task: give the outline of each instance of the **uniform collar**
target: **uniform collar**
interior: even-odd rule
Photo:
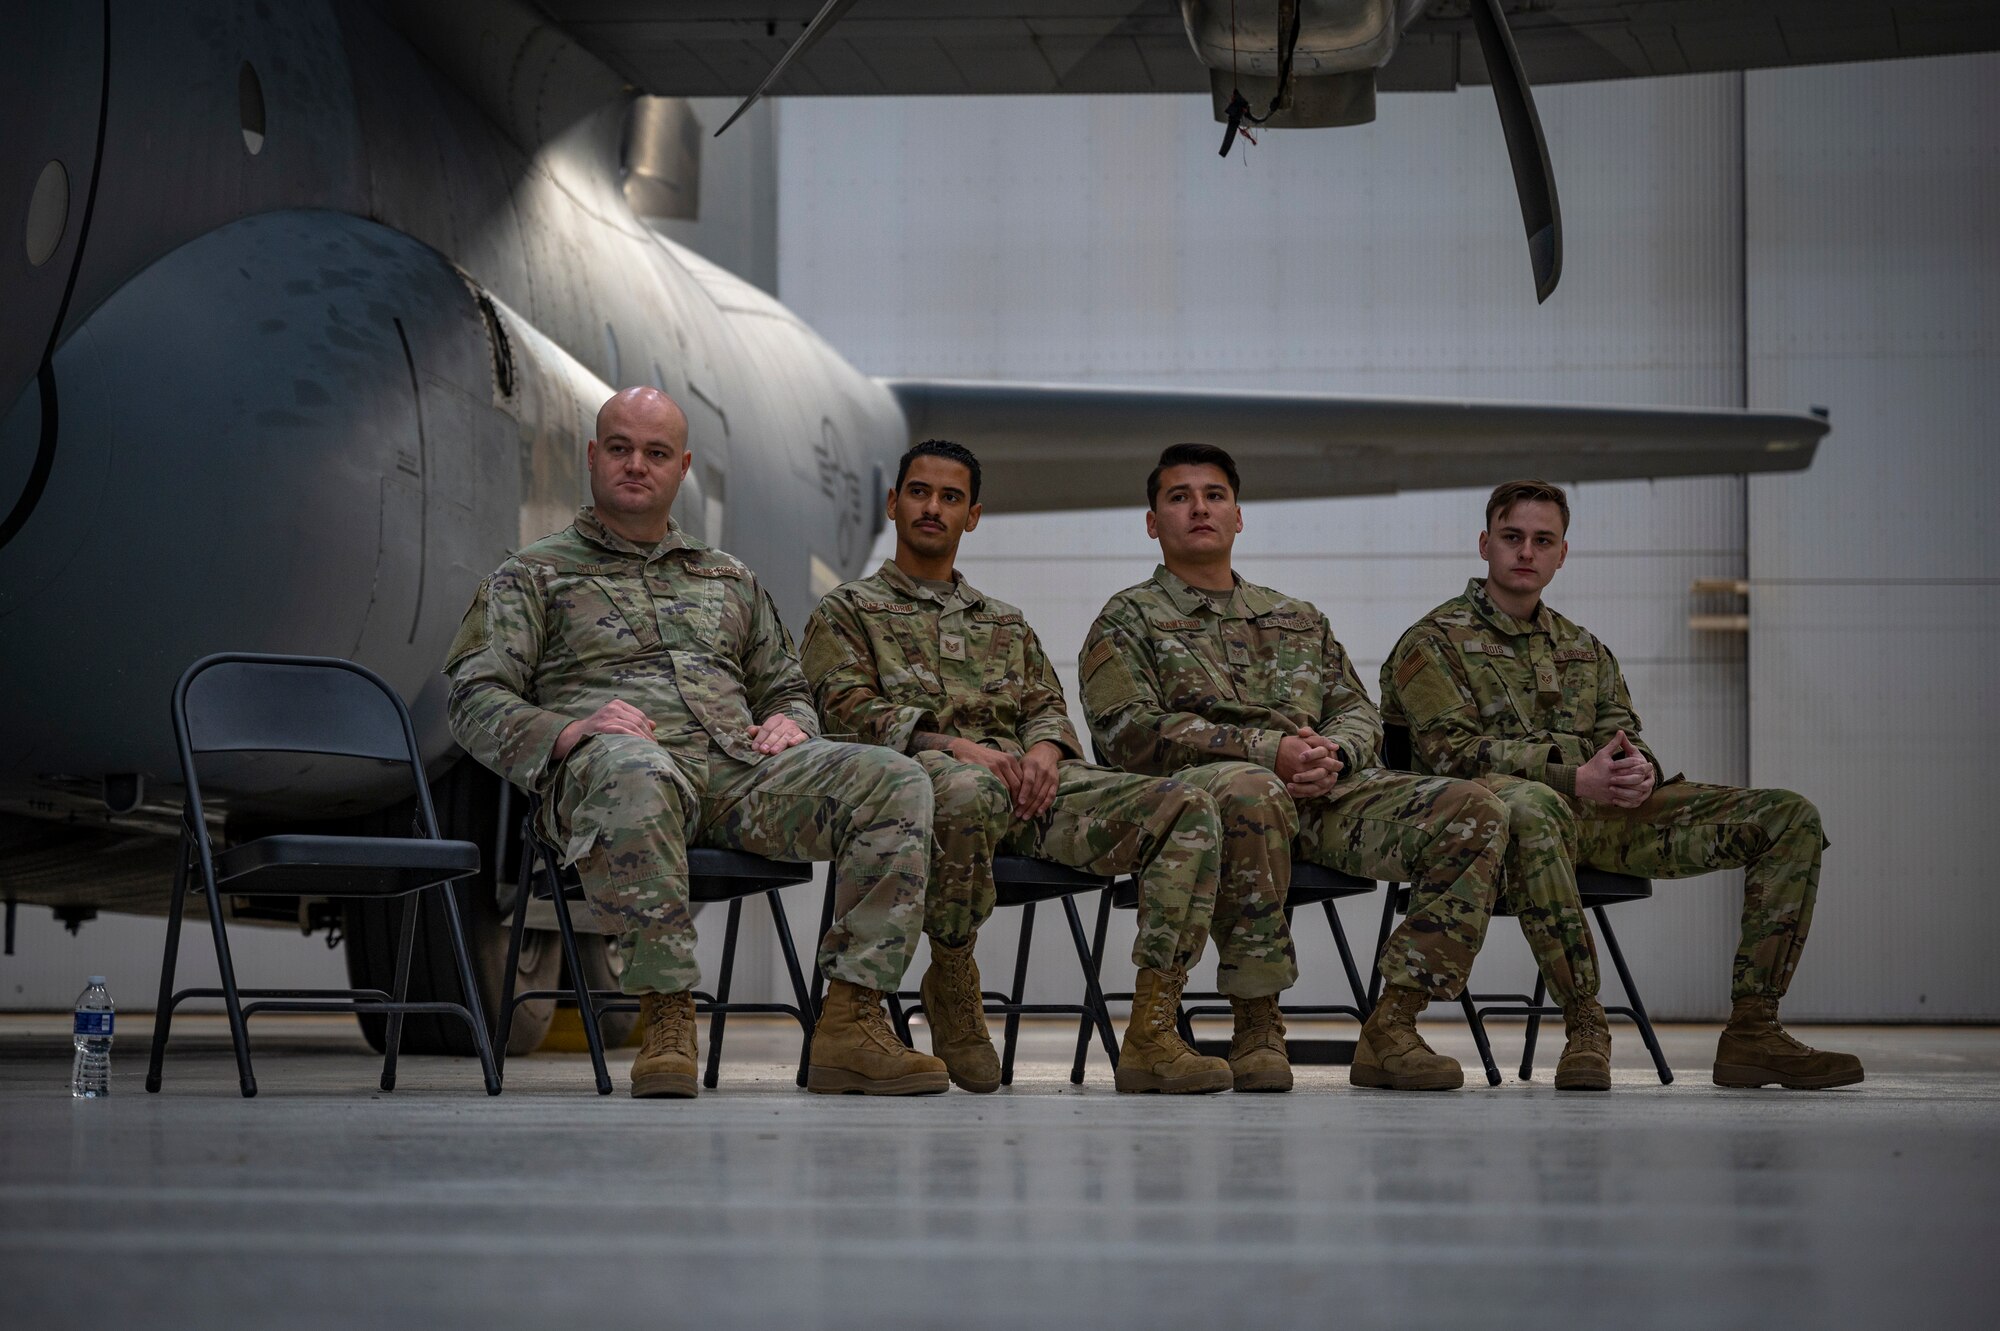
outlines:
[[[930,600],[946,610],[975,607],[983,603],[984,597],[972,587],[957,569],[952,572],[953,591],[948,597],[910,576],[892,559],[885,559],[876,576],[903,596]]]
[[[677,549],[700,550],[708,548],[704,543],[691,536],[671,520],[667,534],[657,546],[649,548],[638,545],[610,531],[597,516],[593,506],[587,505],[579,509],[573,525],[580,536],[609,551],[635,555],[648,560]]]
[[[1538,601],[1533,620],[1521,620],[1499,609],[1488,596],[1484,579],[1474,577],[1467,582],[1466,596],[1479,614],[1500,631],[1513,637],[1540,632],[1551,633],[1552,614],[1545,600]]]
[[[1218,609],[1208,593],[1191,585],[1162,564],[1155,567],[1154,579],[1182,615],[1192,616],[1204,611],[1218,614],[1223,619],[1256,618],[1279,608],[1283,600],[1262,587],[1250,583],[1232,571],[1234,590],[1228,600]]]

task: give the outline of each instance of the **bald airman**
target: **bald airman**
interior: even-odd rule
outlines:
[[[695,538],[671,519],[671,507],[692,462],[686,417],[669,397],[651,388],[628,388],[604,403],[586,453],[593,500],[565,530],[523,547],[482,583],[447,658],[452,733],[474,758],[541,798],[541,831],[579,872],[591,910],[624,947],[623,990],[642,996],[643,1044],[631,1071],[635,1097],[696,1095],[695,935],[688,897],[686,846],[699,842],[785,859],[832,859],[840,893],[833,922],[818,951],[831,984],[810,1050],[809,1089],[892,1095],[946,1090],[944,1065],[898,1042],[880,1005],[907,968],[923,915],[931,821],[930,782],[912,759],[879,747],[825,741],[791,644],[772,601],[747,565]]]

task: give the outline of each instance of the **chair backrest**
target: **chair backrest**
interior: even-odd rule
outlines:
[[[400,700],[378,677],[351,663],[329,659],[210,656],[190,667],[177,693],[177,706],[184,717],[189,746],[193,752],[259,751],[304,752],[404,761],[410,757]]]
[[[172,717],[194,823],[199,828],[199,783],[193,755],[220,752],[277,752],[310,753],[398,762],[409,766],[427,836],[438,835],[413,727],[402,699],[380,676],[360,665],[338,658],[224,652],[202,658],[187,668],[177,684],[172,698]]]

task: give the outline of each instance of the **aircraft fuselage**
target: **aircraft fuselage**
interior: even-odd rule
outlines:
[[[906,441],[897,404],[769,296],[662,238],[631,212],[618,183],[629,98],[578,52],[545,62],[537,97],[576,113],[534,135],[496,121],[377,10],[359,1],[43,7],[0,60],[23,133],[0,149],[0,180],[19,216],[50,209],[44,163],[58,162],[65,194],[57,244],[36,264],[33,246],[9,248],[0,372],[0,512],[14,515],[0,558],[0,623],[10,703],[0,769],[0,874],[17,900],[53,900],[60,874],[9,863],[12,845],[46,842],[52,822],[97,832],[168,827],[179,799],[166,699],[191,660],[223,648],[348,656],[382,673],[411,701],[429,759],[448,758],[439,663],[476,584],[511,548],[561,526],[586,493],[580,459],[598,404],[618,385],[656,384],[687,408],[697,466],[676,508],[679,521],[750,562],[794,624],[826,580],[853,576],[870,549],[883,472]],[[329,814],[383,800],[381,779],[304,761],[283,769],[279,801]],[[144,777],[142,806],[114,817],[99,798],[105,776]]]

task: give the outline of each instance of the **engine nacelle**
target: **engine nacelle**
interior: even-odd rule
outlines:
[[[1209,70],[1216,121],[1227,122],[1232,97],[1239,92],[1261,117],[1275,96],[1279,99],[1276,111],[1264,123],[1273,128],[1346,126],[1372,122],[1375,117],[1375,74],[1394,54],[1401,31],[1421,12],[1427,0],[1180,0],[1184,26],[1197,56]],[[1284,72],[1284,54],[1294,21],[1298,24],[1296,42],[1291,44],[1289,77]]]
[[[24,529],[0,551],[0,632],[6,696],[35,704],[10,709],[0,756],[0,807],[133,772],[154,786],[178,781],[166,703],[177,675],[198,656],[222,649],[334,655],[361,661],[385,676],[412,702],[428,756],[447,753],[439,663],[475,586],[517,538],[522,496],[521,427],[503,404],[493,319],[470,282],[439,254],[404,235],[346,213],[299,211],[261,214],[218,228],[159,259],[94,311],[55,355],[57,426],[48,486]],[[0,455],[33,455],[43,432],[43,401],[33,383],[0,421]],[[574,407],[565,410],[559,453],[575,458]],[[315,785],[307,762],[286,770],[302,798]],[[557,479],[573,497],[580,485],[574,471]]]

